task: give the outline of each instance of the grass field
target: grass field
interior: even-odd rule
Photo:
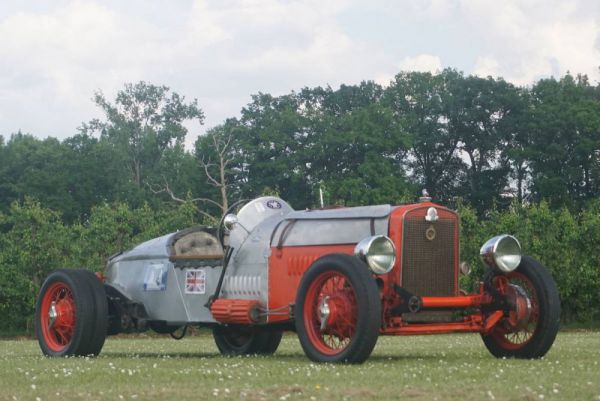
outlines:
[[[562,332],[547,356],[541,360],[499,360],[492,357],[484,347],[478,335],[459,335],[404,337],[381,337],[371,358],[363,365],[351,366],[311,363],[304,355],[294,334],[285,336],[281,346],[275,356],[226,358],[218,355],[210,335],[200,335],[179,340],[147,337],[108,339],[100,357],[56,359],[42,357],[37,342],[30,340],[15,341],[11,340],[0,341],[0,400],[203,400],[207,399],[256,401],[261,400],[484,400],[600,400],[600,332]]]

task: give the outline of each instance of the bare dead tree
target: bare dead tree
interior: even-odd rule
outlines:
[[[221,205],[213,200],[208,198],[203,198],[201,197],[189,199],[184,199],[177,196],[175,194],[169,186],[168,181],[165,177],[163,177],[164,187],[157,189],[147,182],[147,185],[150,191],[154,194],[158,194],[165,193],[169,195],[172,200],[178,203],[182,203],[191,202],[199,213],[213,221],[218,221],[218,218],[203,210],[196,206],[196,202],[204,202],[212,204],[217,206],[221,209]]]
[[[215,151],[218,160],[213,164],[209,158],[206,162],[203,156],[200,160],[200,164],[204,170],[209,183],[220,190],[221,198],[221,203],[220,205],[223,215],[229,207],[227,189],[232,184],[228,184],[226,175],[228,167],[234,160],[228,154],[230,143],[231,145],[232,135],[228,134],[225,138],[219,135],[212,135],[213,148]],[[218,170],[218,177],[217,178],[210,172],[211,168],[216,166]]]
[[[155,194],[166,193],[174,201],[178,203],[192,202],[200,214],[214,221],[218,221],[218,218],[199,208],[196,203],[201,202],[215,206],[221,210],[222,215],[229,209],[228,194],[228,188],[233,184],[227,183],[227,171],[229,166],[233,163],[234,159],[229,153],[232,138],[231,134],[224,136],[214,132],[211,136],[212,142],[210,145],[216,156],[214,163],[210,158],[207,159],[203,156],[199,161],[200,165],[204,170],[208,183],[218,189],[220,193],[220,202],[214,200],[209,198],[199,197],[191,199],[184,199],[176,195],[170,187],[167,179],[163,176],[164,186],[157,188],[149,183],[147,184],[151,192]]]

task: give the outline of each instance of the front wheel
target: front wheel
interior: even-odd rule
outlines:
[[[377,341],[381,322],[381,306],[378,288],[366,265],[354,257],[344,254],[331,254],[320,258],[312,264],[302,279],[297,295],[295,316],[297,333],[304,352],[312,360],[318,362],[337,362],[362,363],[369,357]]]
[[[483,342],[489,351],[496,357],[517,358],[541,358],[546,354],[554,342],[559,328],[560,314],[560,300],[556,285],[549,271],[542,265],[530,257],[523,256],[521,263],[517,269],[505,275],[495,275],[490,278],[496,287],[503,287],[508,298],[513,308],[487,335],[482,335]]]

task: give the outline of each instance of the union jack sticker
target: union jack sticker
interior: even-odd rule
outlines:
[[[206,288],[206,274],[205,270],[201,269],[188,269],[186,271],[185,294],[205,294]]]

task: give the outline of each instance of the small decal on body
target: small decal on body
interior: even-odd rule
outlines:
[[[205,294],[206,290],[206,273],[204,269],[186,269],[185,294]]]
[[[151,263],[146,269],[144,278],[144,282],[143,287],[144,291],[166,291],[167,275],[167,265],[160,263]]]
[[[266,202],[266,206],[271,209],[280,209],[282,208],[282,204],[278,201],[273,199]]]

